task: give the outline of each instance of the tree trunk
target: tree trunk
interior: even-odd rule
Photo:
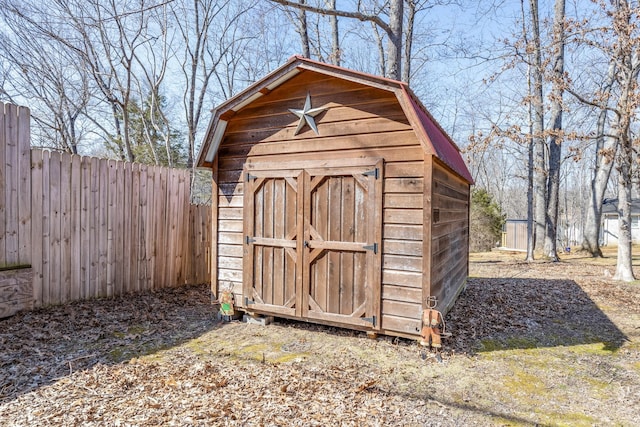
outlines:
[[[334,15],[329,16],[331,29],[332,49],[331,55],[330,59],[332,64],[339,66],[341,65],[341,55],[339,33],[338,17]],[[328,8],[335,10],[336,8],[336,0],[328,0]]]
[[[544,249],[546,257],[553,261],[558,261],[557,246],[557,235],[560,175],[562,144],[562,128],[564,69],[564,30],[565,0],[556,0],[554,8],[553,40],[554,44],[553,72],[551,104],[551,118],[552,128],[548,143],[549,149],[549,170],[547,186],[547,217]]]
[[[605,193],[608,184],[611,171],[614,163],[613,158],[617,150],[618,142],[616,138],[610,137],[600,138],[604,140],[604,144],[598,143],[602,148],[597,150],[607,153],[612,153],[606,155],[600,154],[596,154],[596,169],[591,181],[589,203],[587,207],[587,213],[581,248],[589,253],[592,257],[603,257],[600,247],[600,234],[602,207]],[[607,114],[603,111],[600,116]],[[611,158],[606,158],[611,155]]]
[[[616,106],[618,119],[615,128],[612,129],[618,140],[617,170],[619,175],[618,180],[618,211],[619,215],[618,254],[616,269],[614,280],[629,281],[635,280],[632,268],[631,204],[632,176],[632,167],[634,156],[634,148],[630,130],[632,120],[638,107],[637,90],[637,80],[640,67],[635,41],[631,36],[635,25],[632,25],[632,11],[627,1],[619,0],[614,18],[614,27],[617,37],[616,43],[619,47],[620,53],[617,58],[620,65],[617,74],[621,89],[619,99]]]
[[[302,57],[310,58],[310,43],[308,33],[308,27],[307,22],[306,11],[302,9],[298,9],[298,30],[301,40]],[[300,4],[305,4],[307,0],[300,0]]]
[[[618,145],[618,139],[609,136],[605,137],[605,130],[607,114],[607,110],[603,108],[600,113],[597,122],[597,134],[595,158],[595,167],[593,176],[591,181],[589,203],[587,207],[587,213],[583,235],[583,239],[581,249],[587,252],[593,257],[603,257],[600,247],[600,234],[602,206],[606,189],[609,179]],[[605,103],[608,101],[610,92],[615,79],[615,62],[611,61],[607,74],[607,79],[603,90],[606,94]],[[615,116],[613,120],[617,120]]]
[[[402,72],[401,68],[402,58],[402,49],[403,27],[404,11],[403,13],[404,0],[391,0],[389,8],[389,29],[387,49],[387,68],[385,73],[387,78],[398,80],[402,79]]]
[[[532,90],[531,101],[533,105],[533,111],[532,142],[534,146],[534,184],[533,188],[534,196],[534,211],[535,237],[534,248],[537,250],[542,249],[543,237],[545,234],[546,212],[546,183],[547,179],[546,174],[546,166],[545,145],[543,135],[544,128],[543,81],[541,47],[539,24],[538,5],[538,0],[530,0],[530,8],[533,37],[532,41],[533,45],[532,84]]]
[[[402,79],[405,83],[410,84],[411,72],[411,61],[413,33],[416,11],[416,0],[406,0],[408,9],[407,14],[407,19],[404,40],[404,52],[402,68]]]
[[[630,141],[621,143],[621,153],[619,165],[618,192],[618,212],[619,216],[618,225],[619,229],[618,236],[618,247],[616,271],[614,279],[628,282],[636,280],[632,268],[632,247],[631,224],[631,169],[632,155]]]
[[[527,208],[527,250],[526,261],[530,262],[534,261],[534,248],[535,238],[534,215],[534,201],[533,197],[534,179],[534,148],[533,143],[529,143],[528,150],[528,163]]]

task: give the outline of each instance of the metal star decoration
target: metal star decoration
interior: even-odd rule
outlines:
[[[314,117],[323,112],[327,110],[327,108],[320,107],[318,108],[311,108],[311,102],[310,95],[308,92],[306,99],[303,109],[289,109],[289,111],[299,117],[299,123],[293,135],[297,135],[306,123],[317,135],[320,135],[315,122]]]

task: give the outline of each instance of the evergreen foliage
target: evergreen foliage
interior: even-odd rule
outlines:
[[[492,195],[482,188],[474,188],[471,197],[470,220],[470,252],[477,252],[488,251],[499,244],[505,219],[501,207],[497,204]]]

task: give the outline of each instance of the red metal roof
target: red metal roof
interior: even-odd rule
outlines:
[[[428,113],[426,109],[417,99],[413,94],[408,91],[406,93],[415,112],[422,126],[424,133],[430,144],[437,158],[438,158],[472,185],[474,181],[457,146],[440,127],[432,116]]]

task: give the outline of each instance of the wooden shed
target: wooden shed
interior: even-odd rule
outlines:
[[[455,143],[444,132],[406,84],[294,56],[287,63],[215,109],[198,157],[198,166],[213,170],[212,291],[233,288],[237,305],[245,311],[407,337],[418,337],[421,325],[421,312],[429,300],[435,300],[440,311],[447,312],[464,286],[468,273],[469,194],[472,178]]]

